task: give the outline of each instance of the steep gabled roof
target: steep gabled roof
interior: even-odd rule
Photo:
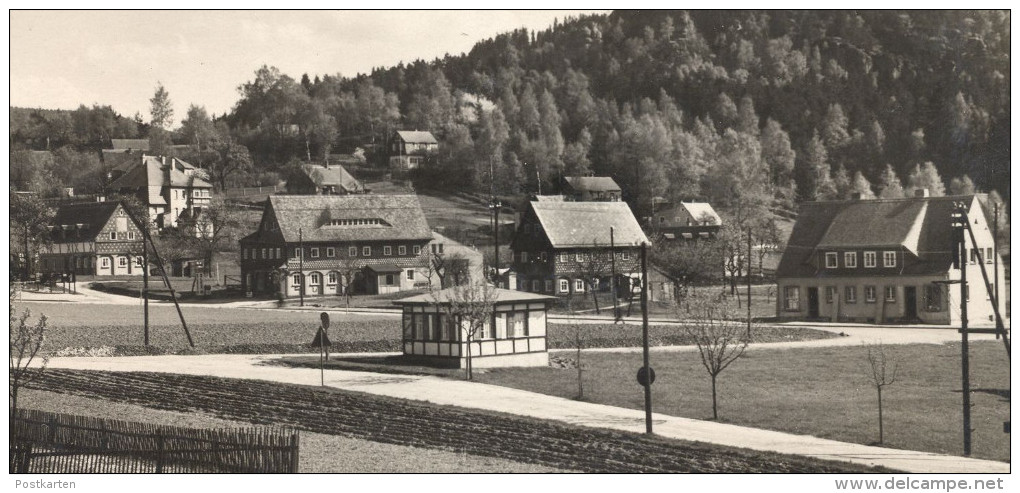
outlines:
[[[706,202],[681,202],[666,211],[682,209],[696,221],[702,221],[706,218],[712,221],[712,225],[722,225],[721,218],[710,204]]]
[[[401,140],[407,143],[432,144],[438,144],[438,142],[431,132],[425,131],[396,131]]]
[[[610,246],[610,228],[613,228],[613,243],[618,246],[635,246],[649,242],[626,202],[544,202],[532,201],[529,205],[534,211],[553,247],[558,248],[604,246]]]
[[[491,286],[487,288],[494,303],[502,303],[538,301],[542,302],[555,300],[555,297],[527,292],[499,288]],[[456,291],[465,288],[459,287],[451,287],[432,293],[427,293],[393,301],[395,305],[414,304],[441,304],[450,302],[456,295]]]
[[[951,263],[951,217],[954,202],[961,201],[974,205],[977,195],[943,197],[916,197],[903,199],[808,202],[801,205],[799,214],[777,270],[777,277],[814,277],[818,272],[816,253],[824,250],[903,249],[914,257],[912,261],[904,263],[898,273],[905,275],[934,275],[947,273]]]
[[[610,177],[603,177],[591,176],[589,177],[565,177],[564,180],[576,191],[580,191],[584,190],[591,191],[621,191],[620,186]]]
[[[82,204],[65,204],[59,206],[53,219],[50,224],[57,229],[67,226],[76,228],[79,224],[83,225],[77,238],[68,241],[85,241],[94,240],[102,228],[106,225],[117,210],[122,207],[121,202],[95,202]]]
[[[298,242],[300,229],[303,240],[307,242],[333,242],[402,240],[423,241],[431,239],[432,235],[416,195],[271,195],[269,200],[275,219],[286,242]]]
[[[126,189],[137,189],[145,187],[161,187],[165,186],[184,187],[190,186],[200,188],[212,188],[211,183],[194,174],[195,166],[175,158],[171,158],[165,162],[158,156],[142,155],[140,161],[129,169],[111,184],[111,188],[115,190]],[[185,172],[190,170],[192,174]]]
[[[364,192],[364,186],[349,173],[343,166],[337,165],[331,165],[327,168],[323,166],[314,165],[310,165],[303,169],[312,181],[316,183],[315,176],[316,172],[321,178],[321,182],[315,184],[322,186],[330,186],[339,187],[348,192]]]

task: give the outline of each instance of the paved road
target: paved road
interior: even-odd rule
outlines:
[[[643,411],[582,402],[497,386],[435,377],[381,374],[328,369],[325,377],[326,385],[338,388],[413,400],[514,414],[578,425],[641,432],[645,431]],[[1009,473],[1011,466],[1007,463],[920,452],[875,447],[707,421],[655,414],[653,418],[656,434],[667,437],[862,464],[882,466],[913,473]],[[149,371],[263,380],[292,384],[319,385],[319,370],[262,365],[266,361],[281,357],[262,355],[202,355],[198,356],[158,356],[99,358],[57,358],[50,360],[49,366],[56,368],[120,371]]]

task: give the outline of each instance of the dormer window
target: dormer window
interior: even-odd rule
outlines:
[[[349,218],[347,219],[332,219],[325,225],[330,226],[392,226],[387,222],[380,218]]]
[[[896,252],[892,251],[884,251],[883,254],[883,266],[888,268],[889,267],[896,267]]]
[[[857,252],[844,252],[844,261],[845,267],[850,268],[857,268]]]
[[[864,252],[864,268],[873,268],[877,266],[877,256],[876,252]]]
[[[825,252],[825,264],[826,268],[830,269],[834,269],[838,267],[838,256],[836,252]]]

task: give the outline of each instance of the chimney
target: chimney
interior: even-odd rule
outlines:
[[[859,201],[862,200],[862,196],[861,192],[853,192],[851,195],[851,199],[855,201]]]
[[[930,192],[928,188],[917,188],[919,189],[915,189],[915,197],[928,197],[930,196]]]
[[[166,161],[165,156],[160,156],[161,163],[162,165],[166,165]]]

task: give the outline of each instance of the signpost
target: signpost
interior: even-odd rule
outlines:
[[[312,346],[318,346],[320,350],[320,385],[324,386],[324,361],[329,359],[328,349],[331,345],[328,335],[328,329],[330,325],[329,313],[323,312],[320,314],[321,324],[317,331],[316,335],[312,342]]]

